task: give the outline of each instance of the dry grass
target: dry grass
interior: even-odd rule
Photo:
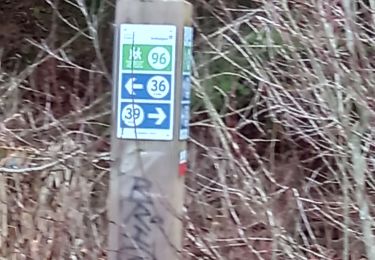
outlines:
[[[196,34],[193,82],[194,94],[187,188],[183,259],[341,259],[346,260],[375,259],[374,233],[374,108],[375,2],[339,0],[272,1],[264,0],[252,1],[196,0],[195,30]],[[38,51],[30,65],[0,70],[0,231],[0,256],[4,259],[105,259],[107,243],[106,199],[108,192],[108,151],[111,77],[105,48],[109,30],[102,27],[114,7],[107,0],[94,7],[85,6],[85,1],[46,1],[44,8],[50,10],[49,34],[44,41],[28,38],[27,43]]]
[[[104,259],[106,254],[107,231],[106,202],[108,187],[109,168],[108,149],[110,105],[110,77],[98,46],[104,42],[99,39],[99,30],[106,24],[98,25],[95,19],[100,20],[101,10],[109,7],[104,3],[97,7],[96,14],[89,17],[86,12],[91,9],[80,1],[73,2],[55,1],[35,1],[33,9],[29,7],[29,3],[14,3],[19,9],[25,8],[38,14],[49,13],[49,17],[44,17],[46,23],[38,25],[49,31],[46,39],[37,40],[28,36],[23,43],[31,46],[29,55],[31,60],[29,65],[10,66],[12,58],[8,51],[3,59],[5,69],[1,70],[0,99],[0,150],[1,154],[0,173],[0,255],[1,259]],[[78,46],[82,46],[76,53],[72,52]],[[24,24],[16,24],[22,29]],[[74,27],[78,23],[82,27]]]
[[[186,222],[186,259],[361,259],[375,259],[375,245],[373,233],[374,173],[374,21],[370,11],[375,3],[359,1],[252,1],[240,3],[217,0],[208,5],[198,0],[201,7],[198,11],[206,19],[197,19],[197,48],[194,81],[195,92],[203,101],[205,112],[196,113],[191,144],[187,207],[188,215]],[[250,89],[251,93],[244,97],[243,89]],[[212,98],[215,94],[221,97],[220,103]],[[217,27],[206,27],[207,23],[217,24]],[[250,37],[255,32],[257,37]]]

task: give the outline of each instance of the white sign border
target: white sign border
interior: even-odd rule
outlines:
[[[118,71],[117,96],[117,114],[116,119],[117,126],[116,137],[121,139],[136,140],[163,140],[168,141],[173,140],[174,128],[175,93],[175,82],[176,60],[177,27],[174,25],[161,25],[139,24],[120,24],[119,29],[118,62],[117,67]],[[120,128],[121,118],[121,89],[122,91],[121,81],[122,73],[126,73],[130,71],[122,69],[123,57],[123,45],[129,42],[125,38],[125,28],[135,33],[139,31],[142,38],[138,42],[136,38],[130,40],[136,44],[146,44],[158,46],[159,45],[169,45],[172,47],[171,68],[170,77],[171,75],[171,91],[170,102],[169,129],[163,129],[127,128]],[[167,43],[162,38],[160,31],[172,31],[173,38]],[[143,74],[166,75],[166,72],[150,71],[141,71],[133,70],[133,74]],[[147,39],[145,40],[147,34],[154,34],[155,38],[154,42],[147,42]],[[134,104],[138,103],[136,99],[133,99]],[[141,99],[139,103],[148,101]]]
[[[189,137],[190,129],[189,124],[186,129],[183,129],[182,127],[183,109],[182,110],[183,105],[187,105],[188,104],[190,108],[191,102],[191,97],[190,95],[189,101],[183,101],[183,93],[181,94],[180,109],[180,115],[179,136],[179,140],[182,141],[187,140]],[[193,27],[189,26],[185,26],[184,29],[184,44],[183,48],[184,50],[186,46],[189,47],[193,47],[193,34],[194,32]],[[190,76],[192,72],[186,73],[184,72],[184,68],[182,68],[182,83],[183,85],[184,76]],[[184,60],[182,63],[184,67]],[[190,114],[189,116],[189,121],[190,119]],[[190,88],[191,89],[191,86],[189,86]],[[185,58],[184,56],[183,59]],[[191,94],[191,90],[190,91]]]

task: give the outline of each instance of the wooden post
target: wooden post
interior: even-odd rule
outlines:
[[[109,228],[109,260],[178,260],[182,244],[182,215],[184,196],[184,175],[186,160],[186,148],[188,111],[190,97],[189,72],[189,55],[192,39],[192,6],[183,0],[147,0],[118,0],[116,8],[114,53],[113,116],[111,148],[112,165],[110,187],[110,194],[108,202],[110,223]]]

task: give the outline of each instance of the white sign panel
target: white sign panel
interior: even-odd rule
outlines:
[[[191,82],[190,78],[191,74],[192,53],[193,41],[193,27],[184,27],[184,43],[183,66],[183,73],[182,94],[181,105],[180,126],[179,139],[184,140],[188,139],[189,133],[190,108]]]
[[[120,27],[120,36],[118,93],[117,138],[128,139],[155,140],[173,140],[173,123],[175,72],[176,32],[176,26],[164,25],[145,25],[123,24]]]

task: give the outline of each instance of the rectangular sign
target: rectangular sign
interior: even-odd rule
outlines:
[[[117,137],[124,139],[157,140],[173,140],[173,131],[174,97],[176,50],[176,26],[166,25],[146,25],[122,24],[120,27],[119,67],[118,90]]]
[[[183,77],[182,90],[181,107],[180,124],[179,139],[184,140],[188,139],[189,133],[190,108],[191,84],[191,65],[192,61],[193,35],[193,27],[184,27],[184,42],[183,65]]]

